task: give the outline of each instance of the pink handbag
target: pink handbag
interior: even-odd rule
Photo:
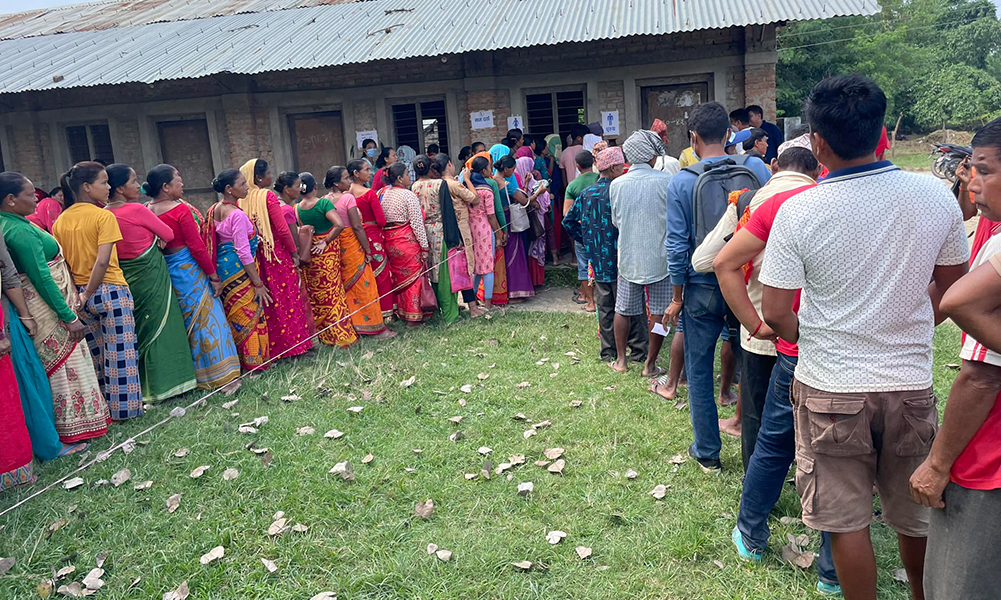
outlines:
[[[456,293],[473,288],[472,278],[469,273],[467,257],[463,248],[459,247],[455,248],[450,248],[447,252],[447,261],[451,287],[451,292]]]

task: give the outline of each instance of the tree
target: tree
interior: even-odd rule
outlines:
[[[929,129],[949,125],[965,128],[977,128],[996,116],[1001,116],[1001,83],[985,71],[965,64],[961,64],[936,70],[915,94],[917,100],[912,109],[918,126]]]

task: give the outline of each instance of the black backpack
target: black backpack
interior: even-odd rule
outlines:
[[[732,155],[707,163],[698,163],[683,169],[696,175],[697,179],[693,189],[693,226],[695,234],[695,246],[698,247],[709,233],[713,230],[726,210],[729,202],[729,194],[734,191],[746,189],[752,192],[760,188],[761,184],[756,175],[745,163],[751,158],[745,155]],[[749,204],[751,194],[745,194]],[[738,218],[742,212],[738,205]]]

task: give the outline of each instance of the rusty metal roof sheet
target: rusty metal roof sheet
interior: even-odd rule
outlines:
[[[89,24],[87,30],[0,40],[0,93],[6,93],[200,77],[220,73],[252,74],[399,59],[616,38],[849,15],[869,15],[881,10],[875,0],[534,0],[381,0],[291,8],[304,3],[316,4],[332,0],[212,0],[213,7],[229,4],[231,15],[183,18],[183,14],[200,15],[208,0],[145,0],[84,5],[80,18]],[[164,22],[128,26],[129,11],[145,7],[144,19],[158,18]],[[264,12],[246,12],[248,6],[264,7]]]

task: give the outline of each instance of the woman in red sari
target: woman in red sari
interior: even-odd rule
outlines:
[[[432,311],[423,311],[421,304],[421,279],[429,254],[429,247],[423,215],[419,199],[409,188],[411,182],[407,164],[397,163],[388,169],[385,176],[386,185],[381,194],[382,208],[387,222],[383,232],[396,300],[397,314],[411,326],[416,326],[432,315]]]
[[[392,318],[396,306],[395,297],[384,241],[383,227],[387,224],[379,197],[366,185],[371,178],[371,166],[361,158],[350,162],[347,167],[352,184],[348,192],[356,201],[356,205],[363,219],[363,226],[372,252],[371,265],[376,281],[380,302],[380,306],[384,321],[388,323]]]
[[[33,483],[37,477],[32,472],[32,447],[26,424],[10,353],[11,349],[11,342],[4,318],[4,311],[0,311],[0,441],[0,492],[19,486]]]
[[[259,241],[256,257],[258,269],[272,296],[273,302],[264,305],[264,315],[267,323],[271,358],[287,358],[303,354],[312,349],[309,304],[299,280],[297,247],[276,195],[270,189],[273,183],[268,163],[259,159],[252,159],[241,167],[240,171],[247,180],[249,191],[246,197],[238,202],[255,227]]]

